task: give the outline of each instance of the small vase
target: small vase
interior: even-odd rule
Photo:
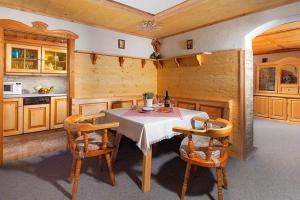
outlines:
[[[144,106],[147,107],[153,107],[153,99],[145,99],[145,101]]]

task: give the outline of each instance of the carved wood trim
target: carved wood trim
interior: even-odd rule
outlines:
[[[31,23],[34,25],[32,27],[20,22],[14,20],[8,19],[0,19],[0,27],[3,27],[4,30],[10,30],[23,32],[36,34],[41,35],[51,36],[56,37],[68,39],[77,39],[78,37],[78,35],[70,31],[65,30],[61,29],[55,30],[49,30],[47,29],[48,25],[46,23],[40,22],[35,22]]]

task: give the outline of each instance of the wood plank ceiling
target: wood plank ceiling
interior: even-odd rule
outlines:
[[[253,51],[255,55],[273,53],[292,51],[300,51],[300,21],[296,21],[296,22],[287,23],[276,27],[271,29],[256,37],[253,41]]]
[[[259,11],[276,7],[298,1],[296,0],[188,0],[183,3],[154,15],[133,8],[113,1],[105,0],[71,0],[46,0],[0,0],[0,6],[23,10],[40,14],[81,23],[98,27],[102,27],[135,35],[152,38],[161,38],[192,30],[198,28],[206,26]],[[145,20],[154,20],[161,28],[154,31],[144,31],[137,27]]]

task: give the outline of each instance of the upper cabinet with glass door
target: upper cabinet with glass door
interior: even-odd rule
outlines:
[[[41,47],[35,46],[31,46],[7,43],[6,46],[6,72],[10,73],[40,73],[41,57]]]
[[[256,84],[256,92],[275,93],[277,93],[277,84],[276,73],[277,75],[276,65],[272,64],[260,64],[262,65],[257,65]]]
[[[290,58],[286,58],[279,62],[279,93],[286,94],[290,94],[294,95],[299,93],[299,74],[300,60],[298,59]]]
[[[43,57],[42,64],[42,73],[67,73],[67,51],[66,49],[50,48],[42,48],[42,59]]]

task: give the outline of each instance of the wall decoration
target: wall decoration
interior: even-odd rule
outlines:
[[[187,49],[193,49],[193,40],[187,40],[186,43]]]
[[[125,40],[119,39],[118,40],[118,48],[121,49],[125,49]]]
[[[161,42],[157,39],[152,39],[151,45],[152,45],[154,51],[150,56],[151,59],[159,59],[162,57],[160,56]]]

